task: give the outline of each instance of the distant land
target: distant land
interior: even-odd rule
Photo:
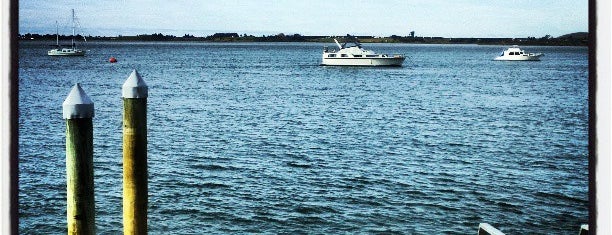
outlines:
[[[386,37],[362,36],[355,36],[363,43],[401,43],[424,44],[470,44],[493,45],[538,45],[561,46],[587,46],[589,42],[587,32],[579,32],[563,35],[555,38],[548,35],[538,38],[534,37],[520,38],[455,38],[433,37],[414,36],[414,32],[410,32],[410,36],[401,36],[393,35]],[[234,33],[217,33],[208,36],[198,37],[188,34],[182,36],[166,35],[159,33],[145,34],[133,36],[123,36],[121,35],[112,37],[106,36],[85,36],[88,41],[181,41],[216,42],[333,42],[332,38],[336,38],[336,36],[306,36],[298,34],[283,34],[255,36],[251,35]],[[56,34],[46,34],[44,35],[27,33],[19,36],[19,40],[56,40]],[[60,35],[60,40],[69,40],[71,36]],[[79,35],[76,37],[80,38],[83,36]]]

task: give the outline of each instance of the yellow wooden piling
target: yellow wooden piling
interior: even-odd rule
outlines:
[[[80,234],[84,235],[95,234],[95,212],[93,166],[93,103],[81,88],[79,84],[76,84],[66,99],[63,104],[63,115],[66,120],[66,161],[67,183],[67,212],[68,234]]]
[[[147,150],[147,86],[135,69],[124,84],[122,89],[124,106],[123,115],[123,216],[124,234],[147,234],[148,183]]]

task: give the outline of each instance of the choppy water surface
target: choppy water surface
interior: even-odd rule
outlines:
[[[322,46],[335,44],[298,43],[250,44],[172,43],[89,43],[87,56],[83,58],[46,57],[47,43],[21,42],[20,46],[19,195],[20,234],[58,234],[66,232],[65,126],[61,106],[73,83],[79,82],[95,104],[94,147],[96,226],[99,234],[117,234],[122,232],[122,112],[121,85],[136,68],[148,85],[149,230],[151,234],[262,233],[311,233],[316,234],[357,233],[438,234],[445,233],[474,234],[480,222],[487,222],[508,234],[575,234],[588,219],[588,166],[587,47],[525,47],[529,51],[546,53],[541,62],[504,62],[491,60],[504,48],[499,46],[451,45],[364,44],[375,51],[406,54],[408,58],[402,68],[318,67]],[[112,55],[120,61],[115,64],[106,62]]]

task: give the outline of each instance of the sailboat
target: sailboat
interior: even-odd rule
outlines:
[[[76,47],[75,40],[75,16],[74,9],[72,9],[72,38],[71,47],[67,48],[62,48],[59,43],[59,33],[57,27],[57,22],[56,25],[56,41],[57,45],[56,46],[57,48],[49,50],[48,53],[49,56],[85,56],[85,50],[79,49]]]

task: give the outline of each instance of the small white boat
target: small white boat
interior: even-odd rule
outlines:
[[[523,50],[521,50],[518,46],[514,45],[514,46],[507,49],[503,51],[501,55],[495,58],[494,60],[518,61],[539,61],[541,56],[545,55],[541,53],[528,53]]]
[[[336,39],[334,39],[339,49],[338,51],[330,50],[325,46],[323,52],[321,65],[342,66],[402,66],[403,61],[405,60],[405,56],[397,54],[392,55],[384,54],[378,54],[370,50],[363,49],[356,37],[346,36],[349,38],[353,38],[352,42],[354,45],[347,47],[345,43],[341,45]]]
[[[51,56],[83,56],[85,55],[85,51],[81,49],[73,48],[60,48],[62,49],[56,48],[58,49],[53,49],[48,51],[48,55]]]
[[[61,48],[60,44],[59,43],[59,33],[57,29],[56,30],[56,48],[48,51],[48,55],[51,56],[84,56],[86,52],[83,50],[76,47],[75,41],[74,36],[75,38],[75,18],[74,9],[72,9],[72,38],[71,47],[67,48]]]

